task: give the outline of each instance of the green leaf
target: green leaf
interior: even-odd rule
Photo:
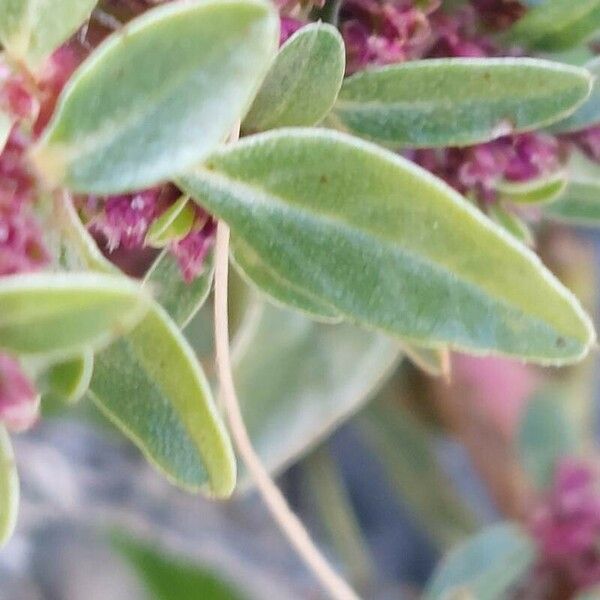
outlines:
[[[521,204],[538,204],[550,202],[554,200],[563,192],[566,187],[568,179],[568,174],[564,172],[560,172],[552,175],[551,177],[544,177],[525,182],[515,182],[503,181],[496,184],[495,188],[502,199]]]
[[[287,126],[309,126],[318,123],[331,109],[342,84],[345,67],[345,52],[343,40],[337,29],[331,25],[320,23],[314,23],[304,27],[295,33],[282,47],[243,123],[243,130],[248,131],[260,131]]]
[[[89,347],[99,348],[107,345],[114,339],[130,330],[144,315],[150,304],[150,298],[138,284],[123,276],[103,274],[79,273],[45,274],[41,273],[9,276],[0,279],[0,348],[17,353],[32,354],[75,354]]]
[[[19,482],[12,448],[9,436],[4,426],[0,422],[0,549],[4,546],[12,535],[15,527],[17,518],[19,501]]]
[[[171,206],[153,222],[149,229],[145,239],[146,244],[152,247],[158,248],[162,248],[166,246],[171,242],[183,239],[191,231],[196,216],[193,203],[189,201],[188,196],[183,196]]]
[[[557,460],[563,456],[575,453],[578,447],[577,440],[577,433],[563,405],[568,399],[558,394],[546,392],[539,394],[528,402],[526,411],[519,427],[517,443],[521,460],[526,471],[539,490],[546,488],[551,484],[554,474]]]
[[[463,502],[440,467],[435,452],[435,436],[398,403],[388,406],[375,402],[358,416],[356,421],[362,438],[379,459],[389,479],[390,484],[404,505],[408,504],[410,511],[414,514],[433,540],[443,547],[451,546],[476,530],[478,523],[474,515]]]
[[[55,115],[32,155],[33,162],[48,185],[65,187],[80,192],[107,194],[140,189],[169,178],[195,165],[223,140],[247,110],[262,81],[277,47],[278,20],[276,11],[265,0],[180,0],[150,10],[108,38],[77,71],[61,96]]]
[[[52,365],[44,377],[47,393],[52,395],[69,404],[73,404],[79,401],[88,390],[93,371],[94,361],[94,353],[90,350],[86,350],[79,355],[69,360]]]
[[[443,348],[430,348],[422,347],[408,343],[401,343],[402,350],[408,359],[417,367],[429,375],[434,377],[445,376],[449,376],[449,363],[448,350]]]
[[[129,537],[118,535],[113,539],[113,545],[128,561],[139,575],[145,586],[152,600],[240,600],[244,597],[229,584],[221,580],[217,575],[206,569],[157,550],[155,546],[151,546]]]
[[[362,331],[346,325],[326,325],[308,320],[302,315],[259,302],[247,313],[250,320],[245,322],[233,342],[234,376],[246,423],[254,445],[266,466],[272,471],[281,471],[307,452],[359,409],[373,394],[397,364],[400,356],[398,345],[382,336]]]
[[[0,0],[0,40],[7,54],[15,61],[24,63],[35,71],[47,57],[73,34],[89,17],[98,0]]]
[[[535,129],[565,117],[588,97],[591,87],[591,76],[583,69],[544,60],[526,58],[462,59],[453,58],[425,60],[365,70],[345,80],[330,118],[333,125],[374,141],[396,146],[424,147],[468,145],[493,139],[510,133]]]
[[[517,240],[528,246],[532,246],[534,242],[534,236],[527,223],[523,220],[515,213],[501,204],[495,204],[489,208],[489,214],[492,219],[502,227]]]
[[[429,584],[425,596],[425,600],[443,600],[462,597],[458,593],[481,600],[501,600],[507,597],[508,590],[523,576],[532,565],[535,557],[534,545],[517,526],[509,523],[503,523],[486,529],[457,547],[442,561]]]
[[[574,2],[570,0],[550,0],[531,9],[508,31],[508,39],[528,48],[550,51],[567,49],[580,43],[594,33],[600,26],[600,0],[578,0]]]
[[[243,241],[277,277],[290,282],[323,305],[331,306],[343,317],[358,324],[392,334],[417,345],[461,348],[477,353],[501,353],[543,363],[562,363],[580,359],[594,342],[593,328],[575,298],[545,269],[535,255],[518,244],[449,187],[407,160],[360,140],[326,130],[282,130],[254,136],[212,154],[206,163],[178,182],[194,198],[198,198],[210,212],[227,221],[238,241]],[[282,293],[277,299],[288,302]]]
[[[233,261],[239,272],[248,283],[267,295],[274,302],[295,308],[315,320],[332,323],[340,322],[342,318],[337,310],[332,306],[323,302],[286,277],[286,273],[279,273],[271,268],[251,247],[240,239],[234,237],[231,244]]]
[[[567,118],[552,125],[550,129],[553,133],[561,133],[577,131],[587,128],[600,123],[600,58],[596,58],[586,64],[585,68],[591,73],[594,78],[592,90],[590,97],[573,113]]]
[[[107,417],[142,450],[148,459],[174,483],[190,491],[203,491],[213,496],[224,497],[230,495],[235,485],[235,460],[229,439],[213,401],[209,385],[193,351],[170,318],[159,306],[155,306],[135,329],[103,352],[97,355],[89,393],[91,398]]]
[[[544,211],[544,215],[550,219],[585,226],[600,227],[600,179],[571,179],[565,190],[559,199],[545,207]]]
[[[209,253],[205,260],[203,272],[189,284],[184,281],[177,261],[170,252],[165,250],[159,255],[146,275],[144,282],[151,290],[155,298],[179,327],[184,328],[206,301],[211,290],[214,272],[213,260],[214,256],[213,252]]]

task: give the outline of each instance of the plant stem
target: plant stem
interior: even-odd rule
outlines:
[[[301,522],[291,509],[283,495],[269,475],[253,447],[244,423],[233,379],[229,344],[228,299],[229,240],[230,234],[228,226],[222,221],[218,225],[215,258],[215,338],[217,365],[220,384],[221,401],[227,417],[231,434],[238,452],[272,516],[299,555],[316,576],[333,599],[340,600],[358,600],[358,597],[348,584],[336,573],[316,546]]]

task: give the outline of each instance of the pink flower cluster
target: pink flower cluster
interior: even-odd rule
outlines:
[[[487,143],[462,148],[424,149],[407,152],[408,157],[436,175],[463,194],[484,202],[492,202],[496,197],[496,185],[502,181],[513,182],[523,182],[533,180],[555,172],[561,167],[566,149],[555,137],[546,134],[527,133],[518,135],[502,137]]]
[[[105,198],[87,197],[79,200],[85,202],[84,209],[93,215],[90,220],[90,229],[103,239],[109,252],[121,248],[127,250],[136,250],[144,247],[146,236],[151,225],[159,216],[177,200],[179,192],[172,184],[125,195],[113,196]],[[169,250],[177,260],[184,280],[190,283],[203,272],[205,258],[212,247],[216,236],[216,221],[198,205],[195,209],[195,220],[190,232],[183,238],[169,242]]]
[[[38,419],[39,396],[34,386],[23,372],[18,362],[7,354],[0,353],[0,420],[10,431],[22,431],[31,427]]]
[[[537,542],[541,558],[539,568],[542,574],[548,572],[561,579],[565,579],[569,585],[578,590],[600,583],[600,482],[599,475],[591,465],[577,458],[564,458],[558,464],[552,488],[542,500],[533,513],[530,523],[531,534]]]

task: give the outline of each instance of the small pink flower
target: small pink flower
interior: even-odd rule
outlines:
[[[353,73],[370,64],[392,64],[421,57],[431,42],[431,29],[427,15],[439,7],[439,2],[431,2],[426,8],[416,8],[410,0],[394,0],[383,2],[375,0],[347,0],[342,7],[341,18],[341,30],[347,46],[347,73]]]
[[[433,150],[426,149],[407,152],[406,156],[444,180],[462,194],[473,196],[483,202],[492,202],[496,196],[495,185],[501,180],[520,182],[532,180],[555,172],[562,167],[563,159],[563,148],[556,138],[549,135],[537,133],[525,133],[512,136],[505,136],[489,142],[468,147]]]
[[[592,465],[578,458],[564,458],[557,466],[553,486],[533,512],[530,523],[530,530],[538,545],[541,555],[540,570],[554,572],[568,579],[576,589],[582,589],[600,582],[600,480],[597,472]]]
[[[39,396],[32,382],[26,377],[17,361],[8,355],[0,353],[0,419],[11,431],[23,431],[34,425],[38,417],[39,403]]]
[[[184,281],[190,283],[202,273],[206,256],[214,244],[216,232],[216,221],[199,208],[198,211],[197,221],[198,225],[185,238],[170,245],[170,251],[177,259]]]
[[[153,221],[160,213],[160,202],[161,188],[153,188],[133,194],[106,197],[102,212],[94,218],[91,225],[92,229],[105,237],[108,250],[112,251],[120,247],[127,249],[142,248],[149,227]],[[94,196],[88,201],[94,201]]]
[[[519,0],[471,0],[471,3],[479,15],[486,25],[496,30],[503,30],[508,28],[524,15],[527,9]]]

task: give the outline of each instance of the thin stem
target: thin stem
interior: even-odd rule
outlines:
[[[334,600],[358,600],[358,597],[348,584],[336,573],[316,546],[301,522],[290,508],[286,500],[271,478],[254,449],[244,423],[233,379],[229,344],[228,297],[229,241],[230,236],[229,227],[221,220],[218,225],[215,258],[215,338],[217,366],[221,390],[221,401],[227,417],[231,434],[238,451],[272,516],[297,552]]]

